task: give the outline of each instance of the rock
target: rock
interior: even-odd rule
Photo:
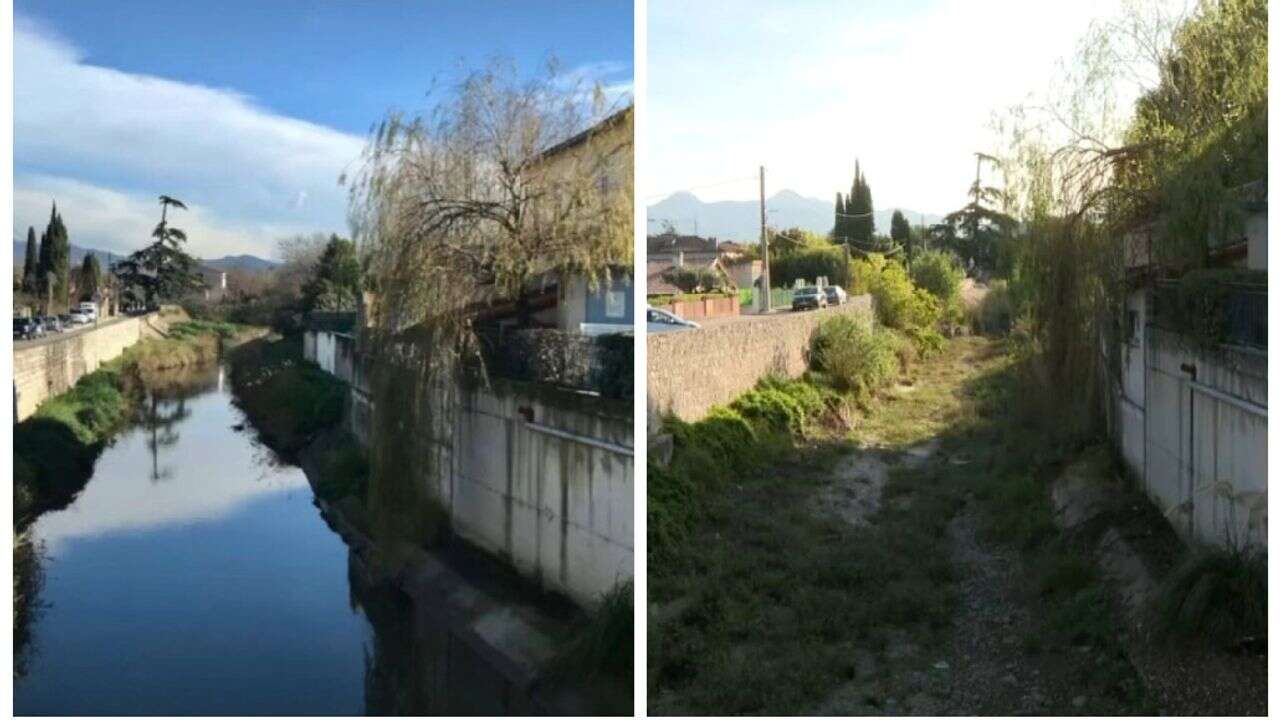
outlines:
[[[1087,704],[1087,698],[1083,695],[1077,695],[1072,700],[1072,706],[1077,709],[1082,708]]]
[[[933,665],[934,669],[941,670],[949,670],[950,666],[946,661],[939,661]]]
[[[1002,677],[1002,681],[1008,684],[1012,685],[1017,683],[1017,677],[1010,672]]]

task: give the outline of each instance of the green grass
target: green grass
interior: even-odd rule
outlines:
[[[1150,610],[1154,631],[1166,638],[1200,638],[1222,647],[1231,647],[1247,640],[1265,639],[1267,632],[1267,577],[1266,554],[1255,550],[1197,548],[1188,555],[1164,581],[1153,598]]]
[[[1121,647],[1121,622],[1102,583],[1090,549],[1056,531],[1047,489],[1060,454],[1019,420],[1020,374],[1001,343],[980,337],[948,340],[943,352],[912,367],[910,377],[867,404],[846,437],[830,429],[795,439],[766,456],[729,470],[712,443],[677,444],[671,472],[650,465],[650,709],[657,714],[790,714],[812,712],[833,690],[856,678],[855,654],[869,649],[881,655],[904,637],[931,656],[946,656],[959,591],[948,529],[959,511],[974,513],[981,541],[1011,547],[1022,562],[1013,582],[1033,616],[1033,631],[1022,638],[1022,649],[1037,654],[1084,692],[1112,698],[1121,707],[1144,708],[1142,686]],[[853,526],[824,509],[837,463],[852,451],[875,452],[888,461],[928,439],[940,442],[940,459],[911,468],[892,464],[880,507],[867,524]],[[655,541],[655,489],[666,514],[683,513],[676,540]],[[1091,656],[1076,652],[1078,644],[1093,647]],[[885,664],[878,673],[907,672]]]
[[[20,526],[32,520],[38,513],[66,505],[87,481],[103,444],[127,423],[141,394],[145,379],[152,371],[206,362],[216,357],[216,342],[211,334],[215,329],[205,324],[180,323],[174,327],[186,327],[178,337],[149,339],[128,348],[121,356],[101,365],[97,370],[84,376],[68,391],[43,402],[32,416],[14,426],[14,488],[15,522]]]
[[[363,503],[366,498],[369,474],[369,462],[367,453],[351,435],[345,435],[326,451],[321,458],[319,477],[315,484],[316,494],[326,500],[335,501],[347,497],[354,497]]]
[[[632,581],[616,585],[601,596],[599,604],[590,610],[585,621],[573,629],[573,635],[562,649],[555,663],[559,671],[587,677],[603,675],[630,683],[633,679],[634,641],[634,606]]]
[[[302,359],[300,339],[295,337],[275,340],[259,340],[240,347],[231,353],[231,378],[237,402],[250,418],[262,437],[274,448],[286,454],[295,453],[308,443],[316,433],[334,427],[341,421],[347,393],[346,385],[313,364]]]

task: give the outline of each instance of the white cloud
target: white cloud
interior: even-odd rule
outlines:
[[[155,194],[128,193],[69,178],[41,175],[20,175],[15,177],[14,208],[15,221],[14,239],[25,240],[27,227],[34,226],[38,237],[48,221],[52,202],[56,201],[73,244],[125,255],[151,241],[150,235],[159,219],[159,204]],[[200,203],[187,202],[188,211],[170,210],[169,218],[172,225],[184,230],[189,238],[188,249],[191,254],[205,258],[244,253],[270,258],[276,257],[276,239],[314,231],[315,225],[267,222],[237,223],[227,220]]]
[[[786,188],[827,200],[849,188],[856,156],[871,183],[878,208],[905,207],[924,212],[947,212],[961,205],[974,173],[974,151],[992,151],[991,113],[1023,100],[1029,92],[1048,89],[1060,58],[1068,56],[1091,19],[1112,12],[1118,0],[1086,0],[1075,3],[1025,2],[1021,0],[937,0],[911,12],[891,3],[726,3],[693,5],[657,0],[649,3],[648,98],[648,174],[653,184],[641,192],[649,195],[751,174],[765,164],[770,192]],[[749,179],[695,192],[705,199],[750,199],[757,189]]]
[[[210,257],[234,251],[270,255],[280,228],[344,232],[346,225],[347,192],[336,183],[341,172],[355,168],[364,138],[273,113],[233,90],[212,88],[90,65],[76,49],[19,18],[14,34],[14,140],[15,170],[15,236],[24,237],[27,225],[44,226],[51,198],[40,194],[55,191],[74,243],[116,249],[136,248],[156,221],[155,197],[162,193],[178,197],[194,208],[186,220],[192,254]]]

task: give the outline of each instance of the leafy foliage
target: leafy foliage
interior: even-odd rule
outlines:
[[[336,311],[350,311],[356,308],[360,291],[361,269],[354,242],[332,234],[315,266],[315,274],[302,288],[304,307],[309,310]]]
[[[167,211],[169,207],[187,209],[183,202],[161,194],[162,218],[152,233],[153,243],[133,253],[116,265],[114,271],[120,282],[125,299],[151,306],[163,300],[175,300],[195,289],[203,287],[204,283],[197,269],[196,261],[181,248],[188,238],[182,230],[168,226]]]
[[[899,370],[898,341],[890,332],[877,328],[870,323],[845,314],[831,318],[821,324],[812,338],[810,349],[810,367],[823,374],[837,391],[850,393],[863,401],[895,379]]]
[[[837,285],[848,288],[851,277],[849,264],[844,247],[826,245],[798,250],[773,260],[770,268],[771,282],[774,287],[791,287],[796,280],[803,280],[808,284],[816,283],[817,278],[825,276],[829,284]]]
[[[910,270],[910,276],[915,285],[929,292],[944,305],[953,301],[958,297],[961,284],[964,279],[964,272],[957,257],[950,252],[939,250],[930,250],[922,253],[913,261]]]
[[[673,268],[664,273],[664,278],[684,293],[704,293],[718,291],[727,286],[727,280],[721,275],[706,267],[696,267],[686,266]]]

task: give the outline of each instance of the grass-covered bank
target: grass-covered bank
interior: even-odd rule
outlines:
[[[1009,341],[967,336],[946,341],[940,354],[920,360],[861,403],[839,405],[827,394],[825,410],[804,416],[803,432],[780,432],[724,407],[696,424],[670,423],[676,444],[670,466],[650,465],[650,538],[649,705],[652,714],[1128,714],[1226,707],[1243,713],[1265,706],[1265,620],[1265,563],[1253,556],[1186,549],[1147,498],[1126,479],[1104,444],[1063,439],[1036,421],[1034,389]],[[1117,535],[1132,544],[1159,586],[1149,605],[1131,617],[1099,556]],[[1088,474],[1106,499],[1081,523],[1065,525],[1054,495],[1068,471]],[[1167,669],[1167,684],[1198,689],[1181,697],[1151,684]],[[831,390],[820,373],[811,373],[808,385]]]
[[[81,379],[69,391],[43,402],[32,416],[14,426],[14,527],[22,528],[41,512],[65,506],[84,485],[104,444],[129,421],[150,376],[180,368],[216,362],[221,345],[252,331],[238,326],[179,321],[170,326],[167,337],[145,339]]]

